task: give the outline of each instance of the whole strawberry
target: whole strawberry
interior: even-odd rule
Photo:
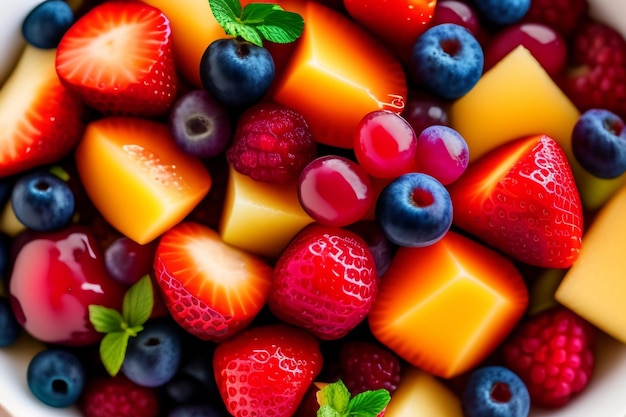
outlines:
[[[594,363],[594,356],[592,351],[595,328],[571,311],[564,307],[558,306],[535,315],[520,324],[503,346],[502,350],[505,365],[519,376],[527,386],[532,404],[544,407],[562,407],[574,396],[582,391],[587,385],[592,376]]]
[[[235,170],[258,181],[273,183],[285,183],[296,180],[305,166],[317,156],[317,149],[308,125],[303,116],[294,111],[270,102],[263,102],[247,110],[238,121],[232,144],[227,151],[227,160]]]
[[[275,324],[250,328],[219,344],[215,350],[213,360],[214,375],[220,393],[229,413],[235,417],[289,417],[293,415],[308,389],[321,370],[323,360],[318,341],[314,336],[302,330],[283,324]]]
[[[156,417],[159,412],[159,402],[155,389],[139,386],[122,376],[115,377],[101,377],[90,380],[85,388],[80,405],[82,413],[86,417]]]
[[[324,340],[332,340],[342,338],[365,318],[372,306],[378,291],[378,278],[374,259],[368,246],[363,239],[354,233],[338,227],[324,226],[314,223],[301,230],[283,252],[275,265],[272,285],[268,301],[269,309],[281,320],[304,328]]]

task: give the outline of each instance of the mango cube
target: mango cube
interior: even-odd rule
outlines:
[[[280,185],[258,182],[247,176],[239,173],[231,167],[229,171],[229,176],[225,200],[219,230],[221,237],[225,242],[244,250],[272,258],[277,258],[293,237],[306,225],[313,222],[312,218],[304,211],[299,202],[297,194],[297,187],[295,183]]]
[[[422,248],[400,247],[381,282],[379,294],[369,315],[370,328],[377,339],[411,364],[437,376],[447,378],[456,376],[475,366],[487,357],[510,332],[525,312],[528,302],[528,292],[522,276],[509,259],[475,241],[450,230],[438,243]]]

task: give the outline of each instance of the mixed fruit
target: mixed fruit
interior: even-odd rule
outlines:
[[[527,417],[533,408],[560,408],[585,390],[594,373],[594,341],[600,332],[626,343],[626,325],[616,322],[626,296],[620,250],[626,239],[611,230],[622,224],[626,198],[626,42],[616,30],[589,17],[587,1],[511,0],[279,0],[278,4],[244,0],[87,0],[80,2],[45,0],[24,16],[21,38],[27,45],[0,89],[0,267],[0,346],[12,345],[23,332],[47,346],[28,364],[28,386],[37,399],[54,408],[75,406],[85,417],[296,416],[380,416],[421,415],[419,410],[449,417]]]

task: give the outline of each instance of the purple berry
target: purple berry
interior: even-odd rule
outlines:
[[[469,163],[469,150],[467,142],[457,131],[450,127],[438,125],[434,125],[424,129],[417,139],[416,155],[418,171],[431,175],[443,184],[447,185],[457,180],[465,171]]]
[[[449,125],[449,118],[448,114],[449,106],[448,102],[432,96],[421,94],[419,95],[411,95],[402,114],[405,119],[412,127],[418,136],[425,128],[434,125]]]

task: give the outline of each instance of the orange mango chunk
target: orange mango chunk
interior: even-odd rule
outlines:
[[[439,377],[450,378],[465,372],[485,359],[506,337],[521,318],[528,306],[528,292],[522,276],[509,259],[475,241],[450,230],[439,242],[424,248],[400,247],[382,280],[378,296],[369,316],[370,329],[376,338],[412,365]]]
[[[246,175],[240,174],[230,166],[228,182],[219,232],[224,242],[253,253],[272,258],[277,258],[293,237],[305,226],[314,221],[302,208],[297,197],[297,185],[293,183],[277,185],[256,181]]]
[[[95,121],[89,124],[75,154],[76,164],[80,178],[93,204],[110,224],[126,236],[140,244],[148,243],[179,222],[201,201],[211,188],[212,178],[200,160],[185,153],[176,146],[166,124],[134,118],[110,117]]]
[[[302,113],[311,127],[314,137],[318,142],[344,148],[352,148],[355,131],[358,123],[363,116],[374,110],[385,109],[399,113],[404,109],[407,92],[407,81],[401,64],[397,58],[376,39],[362,28],[339,12],[316,2],[307,2],[301,13],[305,22],[304,32],[282,74],[275,82],[275,87],[272,97],[275,101]]]

